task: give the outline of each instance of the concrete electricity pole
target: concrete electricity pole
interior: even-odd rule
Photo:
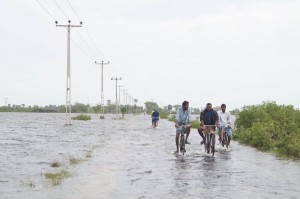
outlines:
[[[70,32],[72,28],[77,27],[82,27],[82,22],[80,22],[80,25],[70,25],[71,21],[69,20],[67,25],[58,25],[58,21],[55,21],[57,27],[62,27],[66,28],[68,33],[67,46],[67,73],[66,90],[66,121],[65,125],[72,125],[71,116],[71,77],[70,60]]]
[[[125,92],[129,90],[126,89],[121,89],[122,92],[123,90],[123,105],[126,106],[125,99]]]
[[[119,87],[119,97],[118,101],[121,106],[121,100],[120,96],[122,95],[120,95],[121,89],[121,87],[124,87],[124,85],[120,86],[122,85],[117,86]]]
[[[111,80],[115,80],[116,82],[116,114],[119,114],[118,107],[118,88],[117,90],[118,87],[117,82],[119,81],[117,80],[122,80],[121,76],[120,78],[115,77],[114,79],[112,76]]]
[[[109,61],[105,63],[103,60],[101,63],[97,63],[95,60],[95,64],[101,64],[101,112],[100,119],[104,119],[104,97],[103,82],[103,67],[105,64],[109,64],[110,63]]]

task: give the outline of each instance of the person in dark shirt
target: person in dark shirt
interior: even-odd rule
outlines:
[[[201,112],[200,117],[200,127],[198,128],[198,132],[200,136],[201,136],[203,140],[199,143],[202,144],[204,143],[204,137],[203,132],[206,128],[206,125],[214,125],[218,126],[219,119],[218,114],[214,109],[213,111],[212,104],[207,102],[205,110]],[[216,128],[214,126],[213,130],[214,132]]]
[[[151,115],[152,119],[152,127],[154,128],[158,125],[159,117],[159,112],[155,109],[154,109]]]

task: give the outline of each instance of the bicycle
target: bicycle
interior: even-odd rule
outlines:
[[[153,116],[152,121],[152,127],[155,128],[159,125],[158,124],[159,118],[154,118]]]
[[[182,125],[178,128],[182,128],[180,130],[180,143],[179,141],[180,147],[180,153],[181,151],[184,156],[185,151],[186,153],[185,146],[185,134],[184,136],[186,129],[186,127],[189,125],[184,125],[186,124]]]
[[[228,134],[228,130],[232,127],[228,126],[219,127],[221,128],[221,140],[220,142],[222,143],[222,147],[226,146],[227,150],[228,148],[229,143]]]
[[[215,149],[215,132],[210,130],[215,127],[217,126],[215,125],[205,125],[206,129],[205,128],[204,143],[204,149],[206,153],[207,151],[207,154],[212,154],[212,157],[214,157],[214,154],[216,150]]]

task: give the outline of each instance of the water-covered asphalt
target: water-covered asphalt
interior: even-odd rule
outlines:
[[[107,115],[105,120],[100,120],[98,115],[92,115],[92,121],[75,121],[73,126],[64,126],[64,114],[0,113],[0,198],[64,198],[151,198],[269,198],[300,198],[300,162],[276,158],[273,154],[260,152],[255,149],[232,142],[232,148],[229,152],[219,146],[217,147],[219,151],[214,158],[205,154],[199,143],[200,137],[194,128],[192,131],[189,140],[192,144],[186,146],[187,152],[185,156],[175,154],[175,131],[173,123],[165,120],[160,120],[158,128],[152,129],[150,117],[142,115],[135,116],[127,115],[125,120],[115,120],[113,115]],[[71,177],[64,179],[60,185],[53,186],[45,177],[45,173],[61,171],[61,168],[71,173]],[[79,164],[73,165],[69,162],[70,157],[83,160]],[[49,164],[56,160],[62,164],[60,168],[52,168]]]

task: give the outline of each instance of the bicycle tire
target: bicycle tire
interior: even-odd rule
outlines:
[[[215,134],[211,134],[211,141],[212,139],[211,144],[212,142],[211,146],[212,158],[214,156],[215,150]]]
[[[228,136],[226,131],[225,136],[225,143],[227,150],[228,148],[228,144],[229,140],[228,142]]]
[[[181,133],[180,140],[180,149],[184,156],[185,151],[185,147],[184,134]]]
[[[207,147],[207,152],[209,155],[210,151],[210,134],[208,134],[207,137],[207,144],[206,142],[207,146],[206,149]]]

